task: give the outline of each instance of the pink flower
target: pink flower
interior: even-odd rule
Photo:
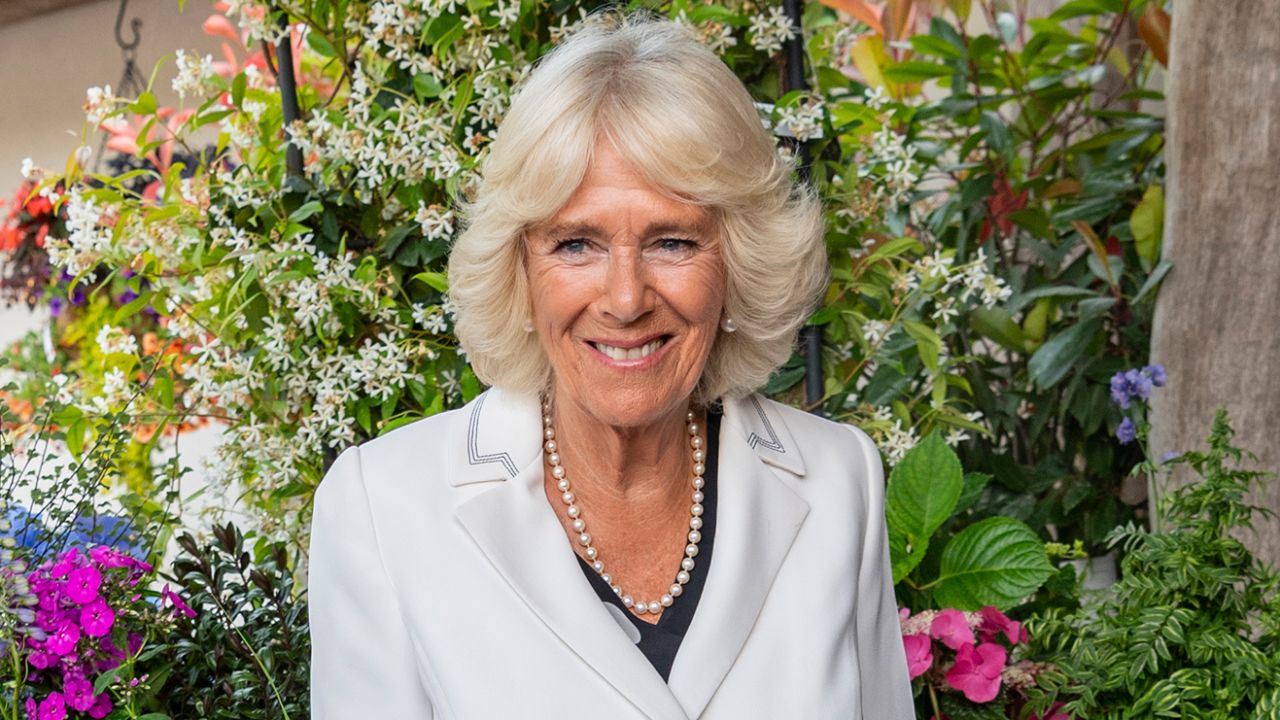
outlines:
[[[69,573],[66,584],[66,594],[72,601],[82,605],[89,603],[96,599],[102,582],[101,573],[95,568],[91,566],[74,569]]]
[[[80,617],[80,623],[86,634],[96,637],[105,636],[113,626],[115,616],[114,611],[100,598],[81,610]]]
[[[52,692],[46,699],[40,702],[38,710],[38,720],[65,720],[67,713],[64,699],[61,693]]]
[[[975,641],[973,634],[966,617],[961,611],[953,609],[945,609],[938,612],[933,620],[930,629],[931,636],[953,650],[959,651],[963,647],[971,647]]]
[[[28,716],[28,720],[38,720],[38,708],[34,698],[28,697],[25,701],[25,707]]]
[[[65,622],[54,632],[50,635],[46,643],[47,649],[55,655],[64,656],[73,652],[81,634],[78,626],[71,622]]]
[[[171,591],[167,583],[162,590],[162,598],[171,603],[174,607],[174,616],[180,613],[188,618],[192,618],[196,617],[196,612],[177,594]]]
[[[49,571],[50,576],[56,578],[62,578],[68,575],[79,563],[79,553],[78,548],[73,548],[60,557],[58,561],[53,564]]]
[[[1013,621],[996,608],[992,606],[985,606],[981,612],[981,624],[979,628],[981,637],[984,642],[991,642],[1002,632],[1013,646],[1028,641],[1027,633],[1020,622]]]
[[[918,634],[903,636],[910,679],[914,679],[928,670],[933,663],[932,642],[928,636]]]
[[[73,678],[64,682],[64,689],[66,704],[76,711],[83,712],[88,711],[93,705],[95,701],[92,683],[82,678]]]
[[[1001,682],[1001,674],[1007,658],[1006,650],[1002,646],[992,643],[984,643],[975,648],[971,645],[964,645],[958,650],[956,662],[946,675],[946,680],[951,687],[962,692],[969,701],[977,703],[985,703],[991,701],[998,694]]]

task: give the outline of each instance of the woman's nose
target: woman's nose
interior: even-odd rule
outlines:
[[[639,252],[634,248],[616,248],[610,251],[608,272],[605,279],[603,311],[620,323],[629,324],[638,320],[650,310],[651,297],[647,276],[647,270]]]

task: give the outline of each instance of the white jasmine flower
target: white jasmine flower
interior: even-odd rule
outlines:
[[[137,354],[138,346],[136,340],[132,334],[121,328],[109,325],[104,325],[97,334],[96,341],[102,353],[106,355],[118,353],[131,354]]]
[[[43,171],[35,165],[32,158],[28,157],[23,159],[21,166],[21,174],[24,179],[32,181],[39,181],[43,176]]]
[[[178,73],[171,83],[172,89],[184,100],[188,94],[198,96],[202,95],[205,89],[205,82],[215,76],[212,55],[206,55],[202,58],[193,55],[189,57],[184,50],[178,49],[176,53],[176,62]]]
[[[453,236],[455,213],[438,204],[428,206],[424,203],[420,203],[419,208],[415,216],[415,220],[420,226],[425,237],[429,240],[446,240]]]
[[[770,8],[768,13],[758,14],[753,17],[748,30],[753,47],[762,52],[772,54],[780,51],[784,42],[794,37],[798,34],[782,7],[776,6]]]
[[[88,122],[95,127],[99,125],[111,111],[116,99],[112,93],[110,84],[103,87],[91,87],[87,89],[86,94],[87,99],[84,108]]]

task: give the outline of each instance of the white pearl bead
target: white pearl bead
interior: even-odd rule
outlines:
[[[549,440],[553,440],[555,436],[555,432],[554,428],[550,427],[544,427],[544,439]]]
[[[586,533],[581,533],[578,538],[581,545],[585,546],[590,545],[591,540],[591,536]]]
[[[699,543],[702,537],[700,531],[696,530],[691,530],[688,535],[688,538],[691,543]]]
[[[562,495],[562,499],[565,504],[573,504],[575,498],[574,494],[570,491],[565,491]]]
[[[554,465],[552,468],[552,472],[553,476],[559,479],[564,478],[566,473],[563,466],[558,465]]]
[[[689,572],[682,570],[677,574],[676,579],[679,584],[683,585],[689,582],[691,577]]]
[[[585,528],[585,521],[579,518],[574,520],[572,524],[573,527],[576,532],[582,532]]]
[[[617,585],[612,585],[612,589],[615,594],[616,595],[621,596],[622,592],[622,591],[621,587]]]
[[[572,504],[568,506],[566,513],[572,518],[577,518],[580,514],[580,509],[575,505]]]
[[[570,489],[570,485],[568,481],[562,478],[558,481],[557,486],[560,491],[566,491]],[[558,470],[561,468],[554,468]]]
[[[702,463],[695,463],[693,470],[693,474],[696,476],[703,476],[705,473],[705,465]]]
[[[699,434],[700,429],[696,422],[690,422],[687,427],[688,434],[692,436]]]
[[[547,440],[544,445],[545,451],[549,453],[556,453],[558,446],[554,440]]]
[[[692,500],[696,503],[702,503],[705,498],[704,493],[699,490],[692,493]]]
[[[686,546],[685,553],[688,557],[692,558],[697,556],[698,552],[698,546],[692,543]]]
[[[599,577],[607,584],[612,584],[612,576],[608,573],[604,573]]]
[[[648,607],[646,603],[641,601],[635,603],[633,610],[638,614],[643,614],[648,611]]]
[[[703,488],[705,484],[705,480],[700,476],[697,476],[693,479],[692,484],[695,489],[699,489]]]
[[[683,570],[691,572],[694,569],[695,563],[691,557],[685,557],[681,562],[681,566]]]
[[[701,463],[705,461],[706,457],[706,452],[701,449],[696,449],[693,453],[693,460],[696,462]]]
[[[692,411],[688,411],[686,415],[686,422],[693,422],[695,418],[695,413]]]
[[[543,420],[544,426],[551,426],[553,423],[552,417],[549,415],[544,415]]]
[[[592,567],[598,574],[603,573],[605,567],[602,561],[597,560],[592,563]]]
[[[664,607],[670,607],[673,603],[673,596],[669,594],[665,594],[661,596],[659,603]]]
[[[589,559],[594,560],[597,558],[598,552],[595,547],[587,547],[584,552]]]
[[[629,608],[633,607],[635,603],[633,597],[629,595],[624,595],[622,598],[622,602],[625,607]]]
[[[699,503],[694,503],[691,507],[690,511],[692,516],[699,517],[703,514],[704,510],[703,506]],[[570,493],[566,493],[566,495],[570,495]],[[567,499],[566,502],[570,502]]]
[[[703,439],[699,436],[694,436],[690,438],[690,445],[695,449],[703,447]]]
[[[700,529],[703,525],[702,518],[694,516],[696,517],[691,517],[689,525],[692,529],[696,530]]]
[[[678,583],[674,583],[669,589],[669,594],[673,597],[677,597],[681,595],[683,591],[683,586]]]
[[[551,465],[555,466],[561,464],[561,457],[558,452],[554,452],[549,454],[548,460]]]

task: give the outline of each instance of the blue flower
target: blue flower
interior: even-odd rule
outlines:
[[[1120,408],[1125,409],[1129,408],[1131,397],[1128,380],[1125,373],[1123,371],[1115,373],[1110,381],[1110,394],[1112,399]]]
[[[1116,433],[1118,440],[1123,444],[1128,444],[1134,441],[1137,435],[1137,429],[1131,418],[1125,417],[1118,427]]]
[[[1129,389],[1131,396],[1146,400],[1149,398],[1154,386],[1152,379],[1142,371],[1135,369],[1131,369],[1125,373],[1125,377],[1129,385]]]

